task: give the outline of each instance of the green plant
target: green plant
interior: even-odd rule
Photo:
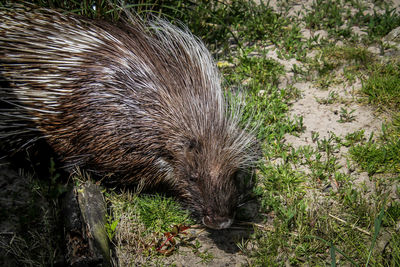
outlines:
[[[175,225],[184,224],[188,224],[192,221],[190,221],[188,212],[180,208],[176,201],[175,202],[172,198],[168,198],[157,194],[155,195],[141,196],[137,198],[137,205],[139,218],[143,223],[146,227],[148,231],[159,233],[167,232],[171,230],[171,226]]]
[[[316,101],[320,104],[331,104],[335,102],[338,98],[338,94],[334,91],[330,91],[327,97],[325,98],[317,98],[316,96]]]
[[[200,242],[197,240],[196,240],[192,250],[195,255],[201,259],[198,263],[206,264],[211,262],[214,258],[214,255],[207,250],[203,251],[200,250],[202,246]]]
[[[310,10],[304,18],[307,27],[313,29],[319,30],[320,29],[336,29],[343,25],[344,23],[342,16],[343,11],[343,7],[341,5],[340,1],[332,0],[326,1],[328,0],[317,0],[313,2]]]
[[[112,216],[108,215],[107,218],[107,223],[105,225],[106,230],[109,240],[112,241],[115,235],[117,226],[118,226],[119,220],[120,219],[114,219]]]
[[[390,140],[386,142],[382,143],[368,142],[363,145],[358,145],[351,147],[350,152],[353,159],[360,164],[361,168],[368,172],[370,174],[385,172],[391,172],[391,171],[396,173],[400,171],[400,162],[398,156],[400,152],[400,143],[399,138],[395,140]]]
[[[400,15],[395,9],[390,7],[386,2],[384,12],[378,12],[374,9],[373,14],[363,14],[363,10],[361,10],[355,14],[355,15],[352,19],[352,23],[356,25],[365,26],[367,27],[369,37],[373,39],[373,38],[382,37],[386,35],[393,29],[400,26]]]
[[[382,124],[382,132],[379,139],[375,140],[371,136],[368,141],[352,146],[349,151],[351,156],[361,167],[364,170],[371,174],[378,173],[400,173],[400,160],[398,156],[400,152],[400,128],[397,123],[400,119],[400,115],[398,113],[390,124]]]
[[[370,74],[368,78],[363,81],[362,92],[368,95],[368,99],[370,103],[374,104],[381,108],[386,110],[388,109],[397,110],[400,106],[400,62],[392,62],[388,64],[375,64],[370,67]]]
[[[355,144],[366,140],[364,136],[365,131],[364,130],[360,130],[352,133],[350,133],[346,135],[342,144],[347,147],[354,146]]]
[[[339,118],[338,122],[343,123],[347,122],[351,122],[355,120],[355,115],[352,114],[356,111],[354,109],[350,111],[349,111],[345,108],[341,107],[340,114],[339,113],[340,118]]]

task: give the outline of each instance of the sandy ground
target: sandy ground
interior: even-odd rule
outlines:
[[[200,242],[203,246],[198,250],[201,252],[207,252],[211,254],[213,258],[210,262],[202,262],[202,258],[194,253],[192,247],[184,246],[179,248],[179,252],[166,259],[166,264],[175,264],[177,267],[182,266],[198,266],[202,267],[211,266],[246,266],[248,263],[246,256],[242,254],[236,244],[242,240],[247,240],[250,231],[229,229],[228,230],[216,231],[203,231],[195,230],[193,234],[196,236],[196,240]]]

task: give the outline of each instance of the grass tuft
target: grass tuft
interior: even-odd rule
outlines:
[[[391,62],[388,64],[375,64],[370,67],[370,74],[368,78],[363,82],[362,92],[368,95],[369,102],[383,109],[387,110],[388,108],[394,110],[399,110],[400,106],[400,62]]]

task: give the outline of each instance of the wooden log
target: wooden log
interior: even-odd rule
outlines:
[[[67,260],[70,265],[75,267],[80,266],[112,266],[110,248],[109,242],[105,227],[106,219],[106,205],[99,186],[88,181],[79,186],[75,186],[66,194],[63,203],[65,234],[67,251]]]

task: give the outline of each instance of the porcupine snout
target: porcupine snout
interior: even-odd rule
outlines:
[[[202,218],[202,223],[209,228],[218,230],[228,228],[230,227],[234,219],[227,216],[211,215],[207,215]]]

